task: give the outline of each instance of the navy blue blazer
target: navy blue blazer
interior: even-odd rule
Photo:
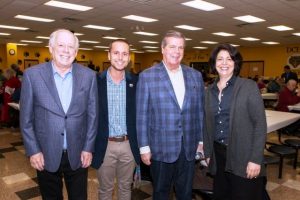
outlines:
[[[97,169],[100,167],[103,161],[107,147],[109,134],[108,108],[107,95],[107,70],[103,71],[97,78],[98,88],[98,97],[99,105],[98,114],[99,112],[98,129],[95,144],[95,151],[93,156],[93,160],[91,166]],[[138,147],[137,143],[136,122],[136,87],[138,79],[136,76],[128,72],[127,71],[125,75],[126,81],[126,118],[127,132],[131,149],[136,162],[138,165],[140,162],[140,156]]]

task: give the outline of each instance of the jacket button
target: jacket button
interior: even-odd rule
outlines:
[[[62,136],[64,136],[64,133],[61,133]]]
[[[65,116],[65,119],[67,119],[67,116]]]

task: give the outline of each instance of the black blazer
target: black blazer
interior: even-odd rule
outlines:
[[[99,116],[98,125],[98,129],[95,144],[95,151],[93,155],[92,167],[97,169],[102,165],[103,161],[107,147],[109,134],[109,130],[108,123],[109,123],[108,116],[107,88],[107,70],[103,71],[97,78],[98,90],[98,95],[99,107],[98,112]],[[136,123],[136,86],[138,79],[136,76],[128,72],[125,73],[126,83],[126,118],[127,132],[131,149],[136,162],[138,165],[140,162],[140,156],[137,142]]]

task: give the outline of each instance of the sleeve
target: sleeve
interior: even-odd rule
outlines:
[[[250,161],[259,164],[261,164],[263,159],[263,154],[266,140],[267,132],[267,127],[265,111],[263,100],[260,93],[258,88],[255,83],[254,84],[250,84],[250,86],[247,91],[249,91],[248,102],[248,106],[247,106],[249,114],[250,114],[251,122],[253,123],[254,127],[252,142],[252,152],[250,157]]]
[[[141,74],[140,75],[139,80],[137,86],[136,101],[137,105],[136,109],[137,135],[138,143],[139,147],[151,146],[149,144],[149,132],[148,134],[149,128],[148,129],[150,111],[149,108],[149,96],[150,96],[146,78],[143,73]]]
[[[20,103],[20,126],[24,144],[26,152],[27,155],[30,156],[35,154],[41,152],[35,133],[34,128],[34,107],[33,109],[34,101],[34,97],[32,83],[31,83],[29,75],[25,72],[23,78],[21,92]]]

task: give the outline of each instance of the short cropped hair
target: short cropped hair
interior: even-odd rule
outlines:
[[[113,40],[109,45],[109,53],[111,51],[113,43],[117,42],[121,42],[126,43],[130,48],[130,46],[129,42],[125,39],[115,39],[117,40]],[[129,51],[130,53],[130,49],[129,47]]]
[[[180,32],[174,30],[170,30],[168,31],[167,31],[162,40],[161,45],[163,48],[166,47],[167,43],[166,38],[173,37],[178,38],[182,38],[184,41],[184,47],[185,45],[185,36]]]
[[[52,47],[55,45],[57,34],[60,32],[68,32],[72,34],[75,40],[75,49],[78,50],[79,46],[79,41],[76,35],[74,35],[74,33],[69,30],[65,29],[59,29],[55,30],[55,31],[51,33],[49,41],[49,46]]]
[[[209,63],[211,67],[212,72],[215,73],[217,72],[216,67],[216,62],[217,56],[220,51],[224,50],[228,52],[231,58],[234,62],[234,72],[233,72],[235,76],[238,76],[240,72],[242,65],[243,60],[242,56],[238,50],[233,46],[229,44],[219,44],[212,52],[209,61]]]
[[[289,65],[285,65],[284,68],[285,69],[286,69],[290,70],[290,66]]]

